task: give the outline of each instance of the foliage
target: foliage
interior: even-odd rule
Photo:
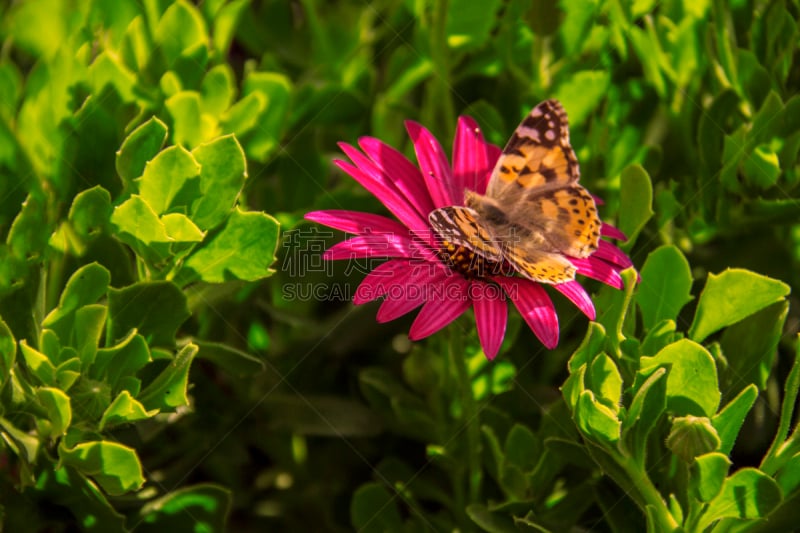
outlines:
[[[798,1],[498,0],[263,1],[31,1],[0,4],[0,487],[3,527],[10,531],[236,530],[493,531],[590,529],[608,531],[789,531],[798,521],[800,446],[795,410],[800,378],[796,290],[800,285],[800,85]],[[470,114],[494,143],[501,144],[534,103],[554,96],[566,108],[585,186],[606,201],[600,213],[624,230],[638,274],[628,271],[624,293],[593,285],[598,317],[588,324],[560,298],[561,345],[547,353],[512,312],[500,356],[487,363],[469,319],[420,344],[407,341],[408,319],[377,325],[374,307],[348,303],[371,263],[321,263],[320,252],[341,238],[301,219],[316,208],[381,212],[381,206],[331,164],[337,141],[373,135],[413,156],[402,121],[418,120],[443,140],[452,138],[457,115]]]

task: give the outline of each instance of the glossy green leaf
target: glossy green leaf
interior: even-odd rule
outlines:
[[[698,524],[698,530],[703,530],[717,520],[724,518],[755,519],[767,516],[771,509],[778,505],[782,498],[780,489],[775,481],[756,469],[747,467],[739,470],[725,480],[721,492],[709,503]]]
[[[720,436],[721,442],[719,449],[722,453],[729,454],[732,450],[739,432],[746,417],[758,397],[758,390],[755,385],[751,384],[746,387],[717,414],[712,419],[712,423]]]
[[[180,56],[197,47],[205,45],[208,41],[208,36],[206,26],[201,14],[196,7],[184,0],[179,0],[170,5],[162,16],[155,30],[155,40],[165,55],[168,65],[173,65]]]
[[[625,245],[628,249],[635,241],[639,233],[654,213],[652,209],[653,191],[650,177],[645,169],[639,165],[630,165],[623,170],[621,176],[620,196],[619,229],[629,238]]]
[[[672,320],[662,320],[650,328],[640,346],[640,353],[643,355],[654,355],[662,349],[673,342],[680,339],[682,335],[676,331],[676,323]]]
[[[711,417],[715,414],[720,401],[720,393],[718,387],[716,366],[714,360],[707,350],[700,345],[688,339],[684,339],[671,344],[652,357],[641,357],[640,368],[642,372],[661,366],[668,367],[667,386],[667,408],[676,415],[690,415]]]
[[[206,138],[202,116],[202,107],[200,95],[197,91],[181,91],[167,99],[165,105],[172,118],[172,142],[177,145],[192,147],[199,145]]]
[[[172,242],[163,223],[159,218],[156,212],[138,195],[132,195],[129,199],[114,209],[111,220],[119,233],[119,238],[133,247],[140,254],[146,254],[148,247],[153,250],[157,250],[160,256],[166,257],[167,253],[164,247],[165,243]]]
[[[42,202],[30,195],[22,205],[21,209],[13,221],[7,235],[7,242],[12,255],[19,260],[27,262],[36,262],[43,259],[42,255],[45,250],[49,237],[48,227],[45,221],[45,210]]]
[[[144,505],[140,511],[136,529],[143,532],[181,531],[208,532],[225,531],[227,518],[232,504],[232,494],[230,490],[218,485],[208,483],[187,486],[170,492]]]
[[[13,425],[10,421],[0,417],[0,431],[4,439],[11,449],[25,461],[29,463],[36,461],[38,453],[41,443],[37,437],[19,429]]]
[[[263,213],[243,212],[237,208],[231,215],[221,229],[212,235],[194,252],[188,257],[177,279],[181,283],[197,280],[216,283],[237,279],[252,281],[269,276],[273,272],[269,267],[274,262],[277,245],[279,224],[275,219]]]
[[[181,349],[164,369],[141,393],[138,399],[146,409],[157,409],[170,410],[180,406],[188,405],[188,399],[186,395],[188,386],[188,375],[191,364],[198,350],[196,345],[188,344]]]
[[[775,479],[785,495],[788,495],[800,488],[800,453],[797,453],[788,460],[783,468],[779,471],[775,477]]]
[[[108,342],[117,342],[127,336],[134,327],[148,342],[152,346],[170,346],[174,344],[176,331],[189,316],[185,295],[175,284],[165,281],[145,281],[120,289],[111,289],[108,294],[109,316],[110,326],[108,332],[109,337]]]
[[[144,172],[147,162],[154,158],[167,140],[167,126],[160,120],[154,116],[135,129],[125,140],[116,155],[116,170],[128,190],[133,190],[133,180],[141,176]]]
[[[59,389],[46,387],[37,389],[36,396],[39,403],[47,413],[47,419],[51,422],[52,434],[53,437],[64,435],[72,420],[72,412],[69,396]]]
[[[629,451],[637,457],[639,461],[643,462],[648,437],[666,409],[667,369],[659,368],[647,377],[637,389],[621,427],[623,437]]]
[[[112,208],[109,192],[100,186],[96,186],[85,190],[76,195],[71,206],[68,217],[74,230],[83,237],[91,237],[101,232],[108,226]]]
[[[666,245],[658,248],[649,254],[641,270],[641,279],[636,296],[636,301],[640,309],[645,328],[650,329],[659,322],[666,319],[676,320],[681,308],[692,299],[691,293],[692,279],[691,271],[687,260],[676,246]]]
[[[107,314],[107,306],[99,304],[91,304],[79,308],[75,313],[74,333],[70,339],[73,343],[85,368],[87,368],[93,361],[98,348],[99,341],[104,332]]]
[[[607,447],[612,447],[620,438],[621,425],[613,410],[596,401],[591,391],[586,390],[580,394],[574,414],[578,427],[585,436]]]
[[[717,452],[714,452],[696,457],[691,466],[690,489],[695,498],[704,503],[709,502],[718,495],[722,488],[731,464],[731,462],[725,454]]]
[[[594,393],[597,398],[614,411],[618,410],[620,400],[622,393],[622,378],[616,365],[612,359],[604,354],[600,354],[590,365],[587,377],[590,384],[589,387]]]
[[[162,214],[170,208],[173,200],[187,184],[187,182],[200,174],[201,167],[190,152],[181,146],[171,146],[161,152],[153,159],[146,164],[143,174],[139,183],[140,198],[157,214]]]
[[[569,359],[568,365],[570,373],[574,372],[583,365],[591,363],[597,355],[602,352],[605,344],[606,336],[605,328],[600,324],[596,322],[590,322],[587,332],[581,344]]]
[[[234,37],[235,31],[240,19],[244,16],[250,3],[246,0],[235,0],[224,4],[217,13],[214,19],[214,30],[212,34],[212,39],[214,50],[222,57],[226,57],[231,43]]]
[[[117,496],[140,489],[145,480],[142,474],[142,468],[135,450],[119,443],[107,441],[98,441],[82,443],[70,448],[64,445],[63,440],[59,448],[59,454],[60,464],[74,468],[95,480],[104,491],[113,496]]]
[[[235,80],[233,72],[229,64],[224,63],[215,66],[208,70],[203,80],[201,88],[201,95],[203,112],[217,115],[221,114],[230,107],[235,97]]]
[[[222,222],[233,210],[247,175],[245,155],[235,136],[228,135],[202,145],[194,149],[192,154],[201,167],[199,188],[202,194],[193,203],[191,209],[191,218],[200,228],[205,230],[213,228]]]
[[[742,269],[729,269],[718,275],[710,274],[699,300],[696,313],[689,332],[690,337],[694,340],[700,342],[713,333],[725,327],[730,326],[772,304],[780,301],[789,294],[790,288],[783,282]]]
[[[43,385],[54,385],[56,380],[55,375],[55,367],[49,359],[43,354],[28,345],[26,340],[22,339],[19,343],[20,352],[27,368]]]
[[[476,3],[469,0],[454,0],[449,4],[445,31],[447,36],[448,45],[452,48],[460,50],[469,50],[477,48],[483,45],[489,36],[492,27],[495,22],[494,15],[500,6],[499,0],[492,0],[480,3]]]
[[[289,107],[293,87],[289,78],[282,74],[276,73],[253,71],[245,79],[243,85],[243,96],[258,91],[267,97],[267,109],[262,113],[259,127],[251,131],[242,139],[242,143],[248,156],[262,162],[276,149],[288,117]]]
[[[99,430],[101,431],[105,428],[121,424],[129,423],[149,418],[158,413],[157,409],[147,411],[141,403],[132,397],[128,390],[122,390],[108,407],[103,414],[99,424]]]
[[[77,311],[84,306],[94,304],[105,295],[110,283],[110,272],[103,266],[97,263],[90,263],[80,268],[73,273],[63,290],[60,297],[59,305],[48,314],[41,325],[47,328],[52,329],[58,336],[62,343],[69,342],[74,333],[76,316]]]
[[[558,88],[556,95],[561,102],[568,115],[571,129],[582,124],[595,113],[602,100],[607,94],[611,78],[610,74],[603,70],[583,70],[575,73]]]
[[[742,165],[742,172],[746,180],[753,185],[763,189],[767,189],[775,185],[781,173],[780,163],[777,153],[768,145],[763,144],[756,147],[745,159]]]

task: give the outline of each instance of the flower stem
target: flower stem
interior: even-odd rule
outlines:
[[[470,377],[460,332],[455,327],[451,328],[450,356],[457,373],[461,407],[461,417],[466,429],[466,463],[467,467],[468,503],[477,502],[479,497],[482,477],[480,449],[480,421],[478,415]]]

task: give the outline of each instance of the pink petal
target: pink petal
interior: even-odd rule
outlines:
[[[490,361],[496,356],[502,344],[507,324],[507,306],[502,289],[493,284],[483,283],[473,283],[472,288],[473,304],[478,334],[484,353]]]
[[[481,184],[481,188],[475,192],[477,192],[480,194],[485,194],[487,186],[493,170],[502,152],[501,148],[500,148],[493,144],[487,143],[486,147],[487,153],[487,161],[489,165],[490,172],[486,174],[485,182]]]
[[[430,132],[418,123],[411,121],[406,121],[405,125],[414,145],[415,151],[421,172],[435,207],[442,207],[456,204],[457,196],[451,170],[448,161],[440,144]]]
[[[616,246],[609,242],[600,240],[598,249],[591,255],[621,268],[620,270],[633,266],[633,264],[629,257]]]
[[[334,159],[334,163],[357,181],[380,201],[404,224],[414,231],[424,232],[428,230],[427,213],[424,219],[415,208],[397,190],[394,185],[386,181],[373,165],[371,169],[365,170],[358,166],[354,166],[344,161]],[[369,161],[366,157],[362,156],[352,147],[345,150],[357,155],[354,159]],[[376,172],[371,174],[369,170]]]
[[[614,226],[609,224],[603,223],[601,227],[601,235],[607,237],[623,241],[627,241],[627,237],[624,233]]]
[[[439,294],[429,295],[430,299],[428,299],[412,324],[409,334],[410,340],[418,340],[433,334],[449,324],[467,310],[471,306],[471,301],[468,297],[469,282],[459,275],[453,274],[444,279],[439,289]]]
[[[573,280],[564,283],[553,285],[554,288],[565,296],[571,301],[591,320],[596,319],[596,313],[594,305],[590,297],[578,281]]]
[[[489,165],[485,141],[478,125],[471,117],[463,116],[458,119],[453,148],[453,175],[455,186],[455,203],[460,205],[464,202],[463,193],[465,188],[474,191],[485,190],[485,184],[487,180],[487,176],[493,168]]]
[[[601,206],[605,204],[604,200],[601,198],[593,194],[591,195],[594,200],[596,204],[596,205]]]
[[[358,142],[360,147],[393,182],[399,191],[416,207],[417,211],[425,217],[435,208],[420,170],[410,162],[405,156],[395,149],[379,140],[371,137],[361,137]]]
[[[617,270],[600,259],[591,256],[585,259],[569,258],[570,262],[577,268],[578,273],[590,278],[595,279],[618,289],[622,290],[624,286],[622,279]]]
[[[559,333],[558,318],[551,300],[543,288],[538,284],[524,279],[513,277],[498,276],[493,279],[500,284],[506,293],[512,300],[523,318],[540,341],[549,349],[555,348],[558,343]]]
[[[427,300],[435,297],[437,290],[441,286],[443,281],[448,274],[439,270],[431,273],[420,271],[402,280],[396,280],[392,282],[386,294],[386,298],[378,311],[376,318],[378,322],[383,323],[393,320],[417,308]]]
[[[395,220],[379,215],[367,213],[343,210],[327,210],[310,212],[305,215],[305,219],[352,234],[391,233],[410,236],[408,228],[404,226]]]
[[[336,244],[327,249],[323,254],[323,258],[327,260],[358,259],[373,257],[400,257],[405,258],[418,257],[419,253],[409,238],[386,234],[374,234],[372,235],[360,236],[352,238]]]
[[[390,284],[400,278],[408,276],[406,272],[411,270],[410,261],[407,259],[393,259],[379,265],[370,272],[362,281],[357,289],[353,298],[353,304],[360,305],[372,301],[385,294],[388,290]]]

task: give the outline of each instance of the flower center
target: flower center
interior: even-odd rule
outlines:
[[[513,274],[513,270],[507,263],[490,260],[483,256],[464,246],[454,244],[448,241],[442,241],[440,250],[438,252],[439,257],[450,269],[461,274],[467,279],[487,279],[493,276],[502,275],[509,275]]]

